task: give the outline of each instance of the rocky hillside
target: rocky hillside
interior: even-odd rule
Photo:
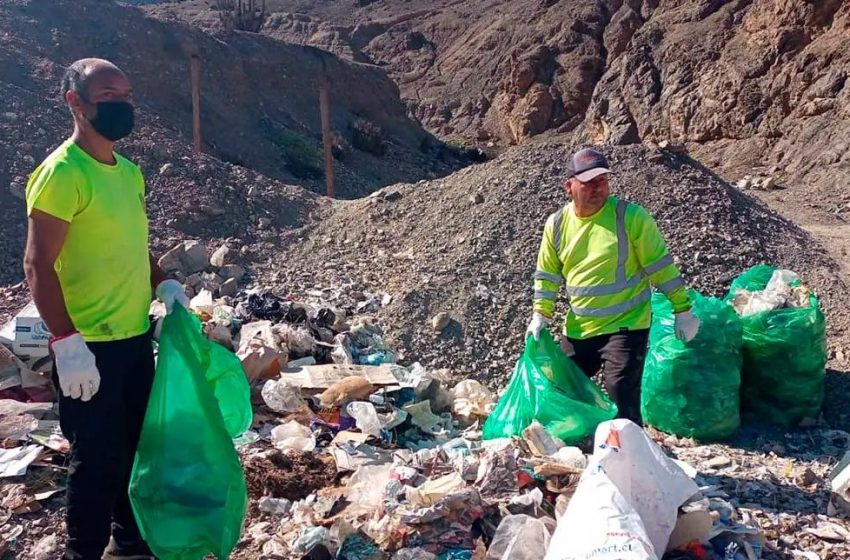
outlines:
[[[352,59],[382,66],[397,83],[413,114],[438,135],[458,142],[510,144],[550,131],[572,134],[576,141],[618,144],[668,141],[683,142],[703,161],[734,182],[756,169],[775,178],[777,185],[789,188],[792,201],[815,205],[819,214],[847,215],[850,193],[836,196],[834,185],[850,180],[850,157],[846,142],[850,131],[850,87],[845,87],[850,65],[850,3],[840,0],[607,0],[596,2],[573,0],[515,0],[327,2],[267,0],[271,16],[262,32],[288,41],[318,46]],[[211,28],[219,22],[209,0],[187,0],[151,9],[161,17],[181,17]]]
[[[212,239],[233,236],[246,241],[262,229],[260,219],[281,227],[296,224],[311,211],[312,198],[296,184],[318,192],[324,189],[317,87],[324,75],[330,80],[338,194],[344,197],[361,196],[387,184],[443,175],[468,162],[456,151],[443,145],[408,117],[395,85],[377,68],[341,60],[319,49],[288,45],[262,36],[236,33],[216,38],[182,23],[153,20],[138,9],[94,0],[0,1],[0,93],[5,101],[0,117],[0,199],[4,218],[0,226],[0,286],[20,281],[25,219],[21,197],[28,176],[40,160],[69,134],[72,122],[57,89],[66,64],[92,54],[112,60],[127,71],[134,86],[139,115],[137,132],[118,148],[141,164],[147,177],[155,242],[166,244],[171,237],[204,236]],[[202,127],[208,158],[191,155],[191,103],[188,59],[194,51],[202,54]]]
[[[423,172],[443,174],[458,166],[450,151],[439,152],[441,146],[408,117],[395,85],[377,68],[343,61],[321,50],[283,44],[254,34],[235,33],[215,38],[184,24],[164,23],[145,16],[139,9],[124,7],[112,2],[52,0],[48,2],[0,2],[0,28],[3,46],[0,52],[0,81],[43,97],[45,103],[58,97],[58,81],[65,66],[74,59],[94,55],[111,59],[130,73],[141,108],[161,118],[172,134],[188,141],[191,137],[190,54],[200,53],[202,60],[202,126],[207,150],[220,159],[252,168],[279,179],[319,189],[322,172],[318,85],[325,77],[331,86],[332,128],[338,137],[336,144],[339,191],[344,196],[361,195],[388,183],[420,177]],[[47,131],[58,139],[65,131]]]

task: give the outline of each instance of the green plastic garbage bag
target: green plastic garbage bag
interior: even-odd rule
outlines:
[[[707,298],[692,290],[693,312],[702,322],[697,336],[687,344],[675,338],[673,309],[667,297],[660,293],[654,294],[652,299],[653,321],[650,333],[650,347],[644,370],[641,400],[642,415],[646,423],[668,433],[703,440],[718,440],[732,435],[740,425],[739,402],[742,359],[742,322],[731,306],[716,298]]]
[[[617,413],[617,407],[561,350],[548,331],[542,331],[538,342],[529,336],[523,354],[517,363],[508,387],[484,425],[484,439],[493,439],[520,435],[535,419],[545,427],[548,433],[563,440],[566,444],[575,444],[592,434],[600,423],[613,419]]]
[[[788,426],[797,424],[804,418],[818,416],[823,402],[826,358],[826,330],[825,319],[816,296],[809,295],[810,307],[784,308],[759,313],[742,318],[744,329],[741,403],[743,411],[752,412],[760,419]],[[738,289],[760,291],[766,287],[776,267],[761,265],[752,268],[733,281],[727,300],[731,301]]]
[[[157,557],[163,560],[201,560],[211,553],[220,559],[227,558],[239,538],[247,507],[247,490],[242,468],[231,438],[243,432],[251,422],[250,391],[238,358],[202,335],[199,321],[179,305],[164,320],[160,341],[156,374],[131,477],[130,498],[141,533]]]

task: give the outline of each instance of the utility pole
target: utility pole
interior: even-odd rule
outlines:
[[[201,130],[201,113],[200,102],[201,104],[200,89],[201,61],[200,56],[196,53],[191,54],[191,81],[192,95],[194,152],[199,155],[203,152]]]
[[[319,87],[320,99],[320,107],[324,155],[327,196],[330,198],[335,198],[335,191],[333,165],[333,157],[332,153],[333,141],[331,136],[329,82],[327,78],[323,77]]]

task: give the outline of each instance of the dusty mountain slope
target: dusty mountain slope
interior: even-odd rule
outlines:
[[[670,140],[687,143],[700,160],[733,181],[759,168],[789,190],[790,204],[779,206],[793,217],[796,203],[815,205],[802,209],[807,215],[846,214],[850,193],[834,187],[850,181],[850,157],[846,142],[850,132],[850,87],[844,87],[850,67],[850,3],[840,0],[813,2],[802,0],[611,0],[589,3],[575,0],[443,1],[308,2],[303,0],[268,0],[271,16],[263,32],[291,42],[315,45],[350,58],[383,66],[398,84],[413,113],[433,132],[456,141],[511,143],[551,130],[574,134],[575,140],[616,144]],[[151,11],[163,17],[182,17],[211,28],[218,24],[209,0],[187,0],[178,4],[151,7]]]
[[[320,188],[322,175],[318,83],[327,75],[332,93],[332,128],[349,144],[346,156],[338,162],[339,191],[342,196],[362,195],[383,184],[420,177],[422,172],[444,173],[452,169],[450,153],[440,158],[423,148],[433,144],[419,125],[407,117],[405,106],[399,101],[397,87],[377,68],[342,61],[317,49],[288,45],[252,34],[237,33],[215,38],[183,24],[165,23],[145,16],[139,9],[88,0],[77,2],[55,0],[47,2],[0,2],[0,28],[4,32],[1,79],[47,97],[56,96],[60,74],[67,63],[83,56],[97,55],[114,60],[131,74],[139,102],[184,138],[191,138],[191,103],[189,77],[189,54],[198,51],[203,59],[202,84],[203,130],[208,150],[219,158],[250,167],[280,179]],[[361,118],[379,128],[386,153],[381,157],[351,148],[354,124]]]
[[[280,256],[259,273],[267,279],[276,274],[280,293],[303,294],[307,289],[346,286],[348,291],[375,291],[389,293],[393,301],[377,314],[405,353],[404,360],[418,360],[497,383],[507,375],[521,347],[524,329],[531,312],[531,279],[543,222],[565,199],[561,185],[567,175],[563,157],[571,146],[535,142],[511,149],[495,161],[468,168],[441,180],[386,188],[368,199],[337,203],[332,213],[320,222],[285,235]],[[616,173],[613,192],[644,205],[654,214],[685,276],[699,290],[714,295],[724,295],[731,280],[751,265],[766,262],[798,270],[824,298],[835,344],[847,327],[842,315],[847,293],[836,266],[804,231],[686,158],[637,146],[611,148],[610,153]],[[430,318],[445,310],[456,320],[441,336],[432,331]]]
[[[444,147],[407,116],[396,87],[379,69],[340,60],[318,49],[288,45],[247,33],[215,38],[181,23],[165,23],[145,16],[142,11],[108,2],[52,0],[48,2],[0,1],[0,87],[5,103],[0,119],[0,200],[4,218],[0,227],[0,284],[20,282],[25,220],[21,196],[28,176],[41,159],[70,133],[70,117],[57,92],[64,66],[78,58],[95,55],[111,59],[130,73],[139,110],[139,125],[134,135],[118,149],[142,165],[147,177],[155,242],[165,244],[168,237],[198,236],[251,238],[256,232],[259,218],[268,217],[275,226],[294,225],[311,211],[312,199],[304,190],[283,183],[322,191],[323,181],[317,87],[325,64],[331,81],[334,131],[343,139],[344,152],[335,163],[339,195],[357,197],[394,182],[442,175],[461,165],[456,151]],[[205,61],[202,77],[203,129],[206,150],[216,159],[191,157],[191,109],[188,56],[195,51],[201,52]],[[382,130],[376,138],[385,151],[382,156],[353,148],[353,125],[364,119]],[[174,168],[159,172],[167,162]]]

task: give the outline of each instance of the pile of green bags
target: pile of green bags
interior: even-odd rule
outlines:
[[[652,299],[653,321],[650,333],[650,348],[645,365],[641,401],[642,415],[646,423],[668,433],[703,440],[716,440],[730,436],[738,429],[740,422],[739,407],[742,355],[742,322],[732,307],[717,298],[707,298],[692,290],[693,312],[702,322],[697,336],[687,344],[675,338],[673,309],[668,299],[661,293],[654,294]]]
[[[179,305],[164,320],[160,341],[156,374],[132,473],[129,492],[137,521],[143,536],[156,556],[163,560],[196,560],[212,554],[220,559],[227,558],[239,539],[247,507],[247,494],[244,476],[232,439],[244,433],[252,422],[250,389],[239,359],[229,351],[204,337],[198,320]]]
[[[568,444],[575,444],[592,434],[600,423],[613,419],[617,413],[617,407],[608,398],[561,350],[548,331],[542,331],[538,342],[529,336],[523,354],[516,365],[509,385],[484,425],[484,440],[521,435],[523,430],[536,420],[544,426],[549,434],[559,438]]]
[[[743,410],[753,412],[758,418],[784,425],[795,425],[805,418],[817,418],[823,402],[826,358],[826,336],[825,319],[815,295],[809,295],[810,307],[782,308],[743,317],[743,360],[741,402]],[[765,289],[776,267],[762,265],[752,268],[734,281],[727,299],[731,301],[738,290],[759,291]]]

